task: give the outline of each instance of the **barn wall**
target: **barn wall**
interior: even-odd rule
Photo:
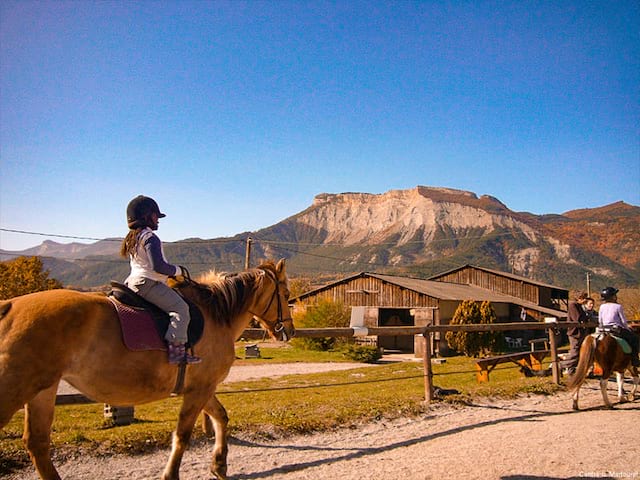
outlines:
[[[523,281],[501,276],[491,272],[487,272],[469,267],[435,278],[435,280],[460,284],[468,284],[477,286],[491,291],[505,294],[540,305],[540,286],[529,283]]]
[[[322,301],[340,302],[347,306],[364,306],[409,308],[420,307],[437,307],[437,299],[384,282],[379,279],[370,277],[358,277],[337,284],[302,299],[297,303],[307,306],[316,304]]]

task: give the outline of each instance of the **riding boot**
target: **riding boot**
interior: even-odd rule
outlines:
[[[168,362],[171,364],[179,364],[183,363],[190,364],[197,364],[201,362],[201,358],[193,355],[189,354],[186,349],[185,344],[178,344],[170,342],[168,344]]]

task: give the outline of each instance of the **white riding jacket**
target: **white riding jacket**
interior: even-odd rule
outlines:
[[[169,276],[174,276],[180,273],[180,267],[168,263],[165,259],[161,241],[148,226],[139,233],[136,250],[134,254],[130,256],[130,263],[131,271],[125,282],[128,285],[134,284],[139,284],[142,279],[146,278],[164,283]]]

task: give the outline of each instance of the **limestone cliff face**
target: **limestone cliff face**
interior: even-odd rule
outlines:
[[[381,194],[354,193],[332,194],[321,194],[316,196],[312,207],[296,217],[297,222],[325,233],[324,242],[346,245],[376,245],[391,239],[398,245],[420,241],[430,244],[443,230],[452,235],[465,235],[472,230],[479,234],[487,234],[499,229],[516,230],[535,243],[539,236],[533,228],[517,218],[515,214],[497,200],[489,196],[478,197],[472,192],[441,188],[417,187],[409,190],[394,190]]]
[[[374,270],[383,267],[403,268],[420,272],[443,270],[464,263],[475,263],[550,282],[582,282],[588,272],[632,284],[638,268],[640,233],[640,208],[625,204],[563,214],[540,216],[527,213],[514,212],[494,197],[454,189],[419,186],[408,190],[393,190],[380,194],[361,193],[319,194],[308,209],[263,231],[275,237],[303,245],[307,266],[317,259],[313,267],[360,270]],[[614,248],[605,248],[606,239],[619,238]],[[600,210],[607,214],[606,221],[601,220]],[[622,230],[619,236],[612,236],[616,229]]]

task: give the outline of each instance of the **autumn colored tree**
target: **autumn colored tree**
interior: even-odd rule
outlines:
[[[504,333],[497,331],[481,332],[481,342],[485,350],[489,352],[495,352],[502,349],[504,342]],[[497,323],[497,316],[493,307],[489,301],[483,301],[480,307],[481,317],[481,323],[486,324],[493,324]]]
[[[499,348],[501,340],[501,335],[497,332],[458,332],[450,331],[446,333],[445,337],[450,347],[469,356],[477,357],[482,353],[489,351],[494,351]],[[496,323],[497,317],[491,303],[486,301],[481,303],[470,300],[466,300],[459,305],[451,321],[451,325],[487,324]]]
[[[640,288],[635,288],[633,289],[620,289],[618,296],[618,302],[623,305],[624,311],[626,316],[629,321],[634,322],[640,321]]]
[[[300,278],[294,278],[289,280],[290,298],[294,298],[307,292],[312,289],[312,282],[310,278],[298,277]]]
[[[26,294],[41,291],[62,288],[63,286],[60,282],[49,277],[49,270],[43,271],[43,264],[39,257],[26,257],[22,256],[10,261],[0,262],[0,299],[7,299]]]
[[[351,317],[350,308],[345,306],[340,302],[336,302],[327,300],[323,300],[316,305],[309,307],[303,312],[294,315],[294,322],[298,328],[336,328],[349,326]],[[295,345],[307,349],[325,351],[333,349],[347,342],[345,342],[333,337],[328,337],[324,338],[294,338],[291,342]]]

